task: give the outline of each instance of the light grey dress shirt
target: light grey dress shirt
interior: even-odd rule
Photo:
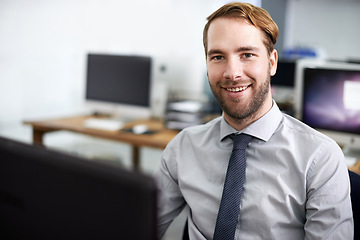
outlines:
[[[342,151],[334,141],[291,117],[282,113],[274,102],[272,109],[265,115],[242,131],[254,137],[246,150],[247,158],[246,176],[240,208],[239,220],[235,234],[235,239],[274,239],[278,240],[315,239],[353,239],[353,224],[350,195],[350,186],[346,163]],[[159,229],[161,237],[169,225],[185,205],[189,205],[190,213],[188,219],[190,239],[212,239],[219,207],[229,159],[231,154],[233,142],[228,135],[237,131],[228,124],[222,116],[204,125],[187,128],[178,134],[168,145],[162,154],[161,165],[155,176],[159,187]]]

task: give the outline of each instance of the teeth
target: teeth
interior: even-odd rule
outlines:
[[[245,88],[246,90],[248,86],[244,86],[246,87],[241,87],[231,88],[227,88],[228,91],[235,92],[240,92],[245,90]]]

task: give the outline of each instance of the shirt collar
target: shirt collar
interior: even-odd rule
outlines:
[[[268,141],[278,127],[283,118],[283,114],[278,107],[275,101],[273,101],[273,105],[271,109],[263,116],[259,119],[245,128],[241,131],[238,131],[232,127],[228,124],[222,115],[220,126],[220,141],[221,141],[230,134],[234,134],[245,133],[264,141]]]

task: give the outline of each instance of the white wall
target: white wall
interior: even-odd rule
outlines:
[[[20,122],[24,119],[35,119],[49,116],[54,117],[73,114],[79,111],[84,104],[85,58],[87,52],[146,54],[157,56],[161,59],[176,59],[172,62],[179,64],[183,61],[203,61],[202,32],[206,17],[218,6],[229,1],[221,0],[30,0],[0,0],[0,129],[14,122]],[[331,58],[360,57],[359,33],[360,13],[360,0],[339,1],[335,0],[288,0],[288,18],[284,42],[288,45],[302,45],[313,44],[323,47]]]
[[[360,59],[360,1],[356,0],[288,0],[288,5],[286,21],[285,46],[290,47],[299,46],[312,47],[314,46],[323,50],[329,59],[336,59],[345,60],[349,58],[355,58]]]
[[[53,116],[60,116],[73,113],[82,108],[84,95],[85,68],[86,52],[93,52],[131,54],[147,54],[164,58],[203,58],[202,39],[202,29],[207,15],[211,12],[212,2],[204,0],[187,0],[183,1],[171,0],[34,0],[0,0],[0,127],[10,122],[26,119]]]

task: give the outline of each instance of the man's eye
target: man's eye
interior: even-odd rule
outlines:
[[[215,56],[211,58],[213,59],[212,60],[218,61],[223,59],[223,57],[221,56]]]
[[[245,53],[244,56],[246,58],[250,58],[254,55],[251,53]]]

